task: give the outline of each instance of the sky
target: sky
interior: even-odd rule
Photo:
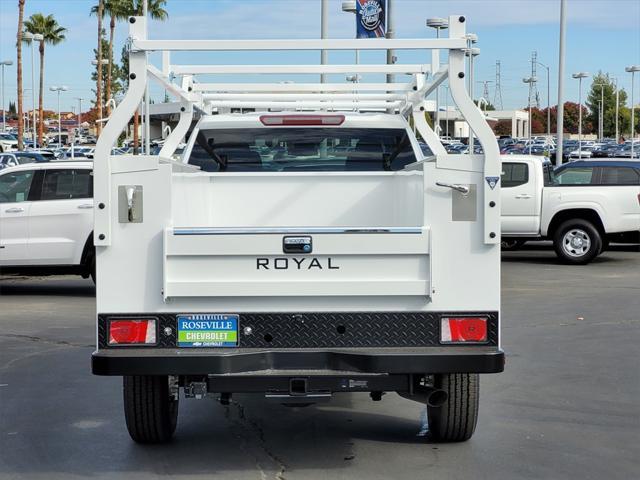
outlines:
[[[501,61],[501,89],[505,109],[526,107],[528,91],[521,78],[531,75],[531,52],[537,51],[538,61],[550,67],[551,105],[557,103],[559,17],[561,0],[395,0],[396,37],[401,38],[435,37],[435,32],[424,25],[427,18],[462,14],[468,19],[467,31],[478,34],[481,53],[476,60],[476,80],[495,82],[495,61]],[[319,38],[320,34],[320,0],[167,0],[169,18],[166,22],[150,22],[149,37],[159,39]],[[577,102],[578,86],[571,73],[579,71],[594,73],[602,71],[618,78],[620,87],[630,92],[631,76],[623,70],[627,66],[640,63],[640,0],[568,0],[566,50],[565,99]],[[55,110],[56,94],[48,90],[51,85],[66,85],[70,90],[61,95],[62,111],[78,105],[77,97],[85,98],[84,111],[92,95],[91,62],[97,41],[97,19],[89,15],[90,9],[98,0],[26,0],[25,19],[34,13],[54,14],[60,25],[68,29],[66,41],[56,46],[47,46],[45,65],[45,108]],[[174,54],[173,63],[319,63],[319,52],[261,53]],[[17,24],[17,0],[0,0],[0,60],[13,60],[14,64],[5,70],[5,96],[7,105],[16,98],[15,39]],[[355,15],[341,11],[341,0],[330,0],[329,34],[330,38],[353,38],[355,34]],[[116,30],[115,58],[119,60],[122,47],[128,35],[128,24],[119,23]],[[541,106],[546,106],[546,70],[538,66],[538,84]],[[30,47],[23,48],[25,89],[31,89]],[[399,61],[410,63],[430,61],[420,52],[398,52]],[[330,63],[353,63],[352,52],[329,52]],[[383,62],[384,52],[362,53],[361,63]],[[151,95],[160,101],[163,92],[154,87]],[[636,98],[640,98],[640,75],[636,75]],[[495,83],[489,83],[489,100],[493,101]],[[28,109],[31,101],[31,91],[27,90],[24,98]],[[302,81],[302,77],[289,76],[278,80]],[[475,87],[478,96],[482,94],[483,86],[478,82]],[[36,51],[36,85],[38,80]],[[151,61],[159,62],[157,54]],[[345,81],[336,77],[330,81]],[[259,76],[247,80],[258,81]]]

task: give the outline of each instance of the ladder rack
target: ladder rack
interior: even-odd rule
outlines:
[[[129,88],[125,97],[112,114],[96,146],[94,170],[96,204],[103,205],[95,211],[95,245],[108,247],[111,242],[111,184],[112,160],[109,155],[110,149],[135,112],[143,97],[150,77],[180,101],[180,120],[167,139],[159,156],[170,157],[190,127],[196,109],[208,114],[233,108],[302,111],[370,110],[391,112],[412,117],[415,128],[434,153],[438,162],[447,160],[448,156],[438,137],[425,119],[426,99],[443,81],[448,81],[452,98],[484,150],[484,240],[486,244],[498,244],[500,223],[499,204],[499,189],[493,179],[500,177],[500,159],[496,140],[483,115],[468,96],[465,86],[465,56],[469,51],[470,42],[465,30],[465,16],[449,16],[448,38],[430,39],[360,39],[216,40],[148,40],[146,17],[130,17],[130,35]],[[430,61],[420,64],[294,65],[179,65],[171,63],[171,52],[196,51],[235,51],[386,50],[431,50]],[[261,83],[237,82],[198,82],[196,75],[231,75],[241,75],[325,74],[380,74],[406,76],[407,82],[299,83],[265,82]],[[148,62],[149,52],[162,52],[161,70]],[[448,52],[447,64],[441,66],[440,51]]]

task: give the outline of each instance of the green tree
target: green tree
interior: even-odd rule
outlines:
[[[39,34],[43,36],[43,41],[41,41],[39,46],[40,62],[39,95],[39,104],[38,109],[39,113],[38,126],[38,143],[42,144],[43,138],[44,121],[43,106],[44,74],[44,68],[45,44],[57,45],[65,39],[65,35],[66,29],[59,25],[53,15],[49,15],[45,16],[40,13],[36,13],[24,22],[24,27],[26,31],[34,34]],[[28,43],[31,42],[24,40]]]
[[[606,74],[600,72],[592,78],[593,80],[587,97],[586,104],[590,111],[587,120],[592,126],[592,133],[598,133],[601,98],[605,101],[602,109],[603,115],[603,135],[606,137],[615,137],[616,95],[616,87],[614,81]],[[619,107],[620,113],[619,122],[622,118],[621,109],[626,105],[627,95],[623,88],[619,92]],[[620,132],[625,131],[620,127]],[[629,121],[627,129],[630,123]]]

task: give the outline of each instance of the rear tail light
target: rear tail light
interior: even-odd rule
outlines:
[[[441,320],[441,330],[440,339],[441,343],[485,343],[487,340],[487,317],[443,317]]]
[[[155,345],[157,341],[156,319],[112,319],[109,323],[109,345]]]
[[[342,124],[345,119],[345,115],[261,115],[260,120],[264,126],[299,126],[318,125],[337,126]]]

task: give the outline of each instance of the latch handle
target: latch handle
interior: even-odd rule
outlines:
[[[470,190],[468,186],[459,184],[453,184],[441,182],[436,182],[437,187],[438,186],[450,188],[459,192],[463,194],[464,195],[468,195]]]

